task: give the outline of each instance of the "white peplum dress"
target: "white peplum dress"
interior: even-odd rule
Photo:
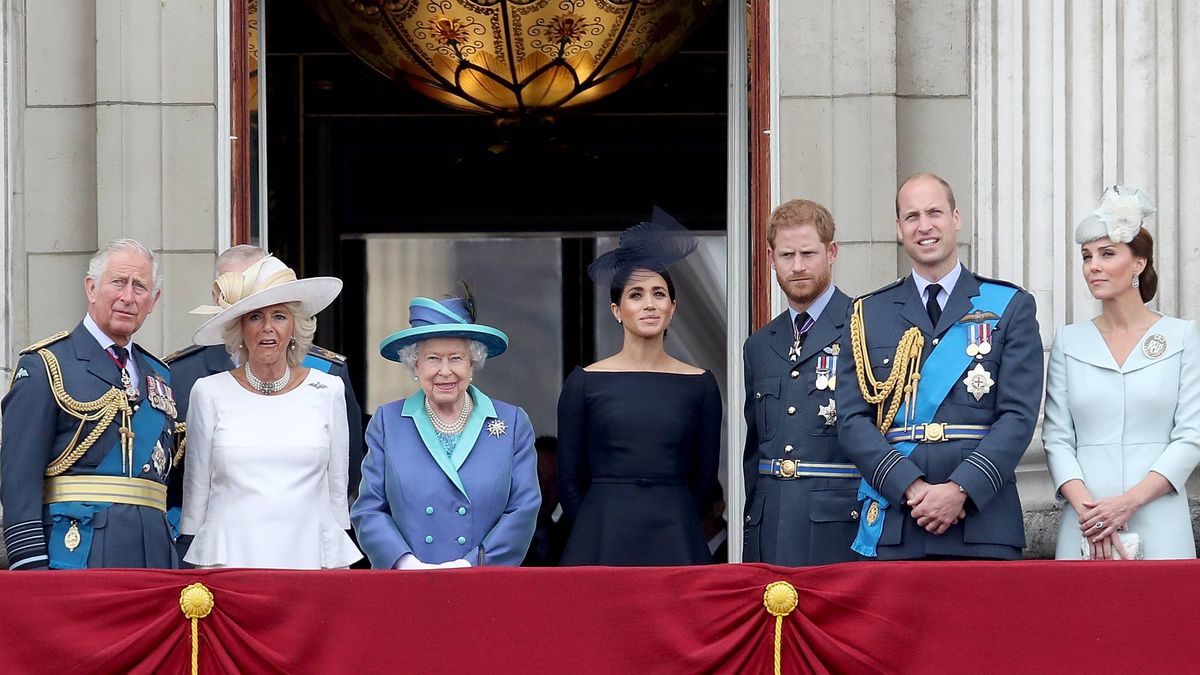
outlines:
[[[273,396],[258,395],[243,388],[228,371],[197,380],[192,390],[188,417],[181,533],[195,537],[183,560],[197,566],[303,569],[344,568],[363,557],[345,531],[350,528],[347,498],[348,464],[348,434],[342,381],[337,377],[310,369],[303,383],[287,393]]]

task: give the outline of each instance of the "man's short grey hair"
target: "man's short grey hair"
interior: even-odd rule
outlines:
[[[301,303],[297,302],[284,303],[293,315],[293,338],[296,342],[293,350],[289,344],[285,352],[288,365],[294,368],[299,366],[304,360],[313,343],[317,323],[315,317],[301,312]],[[227,351],[232,357],[236,357],[238,364],[244,365],[250,356],[242,338],[242,322],[253,310],[224,325],[222,337]]]
[[[149,260],[151,265],[153,292],[157,294],[162,290],[162,274],[153,252],[139,241],[129,238],[124,238],[111,241],[99,250],[89,261],[86,277],[97,284],[107,269],[111,254],[120,251],[141,255]]]
[[[487,348],[484,344],[476,340],[460,338],[466,340],[473,370],[479,370],[483,368],[488,356]],[[416,363],[419,357],[419,349],[424,340],[403,347],[399,350],[398,355],[402,364],[415,374]]]
[[[242,244],[231,247],[219,255],[216,261],[216,268],[218,277],[223,270],[234,263],[243,263],[247,266],[268,255],[267,251],[259,247],[246,244]]]

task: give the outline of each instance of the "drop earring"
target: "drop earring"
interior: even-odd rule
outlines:
[[[1138,273],[1134,273],[1132,279],[1132,288],[1139,288],[1140,284],[1140,276]]]

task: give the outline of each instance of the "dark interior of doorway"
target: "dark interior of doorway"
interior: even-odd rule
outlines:
[[[336,275],[346,284],[337,304],[320,316],[319,341],[359,364],[365,359],[366,266],[364,236],[376,234],[483,233],[509,234],[562,233],[563,265],[562,317],[569,317],[563,332],[564,371],[594,360],[593,291],[584,270],[594,255],[595,234],[618,231],[646,217],[657,203],[691,229],[725,231],[727,168],[727,10],[722,2],[676,56],[626,89],[581,110],[560,115],[551,123],[528,125],[516,138],[499,130],[491,118],[451,110],[381,76],[352,55],[301,2],[265,2],[269,248],[305,275]],[[364,369],[353,369],[356,390],[365,391]],[[496,154],[488,147],[510,139],[511,149]]]

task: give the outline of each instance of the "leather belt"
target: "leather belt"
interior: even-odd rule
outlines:
[[[911,441],[909,442],[933,443],[956,440],[981,440],[990,432],[990,425],[955,424],[933,422],[909,427],[894,427],[887,431],[885,435],[886,440],[890,442]]]
[[[43,500],[46,504],[61,502],[103,502],[124,504],[154,508],[166,513],[167,485],[144,479],[113,476],[84,475],[50,477],[45,482]]]
[[[789,480],[805,477],[817,477],[859,479],[861,476],[856,465],[845,463],[827,463],[809,462],[787,459],[759,459],[758,473],[783,480]]]

